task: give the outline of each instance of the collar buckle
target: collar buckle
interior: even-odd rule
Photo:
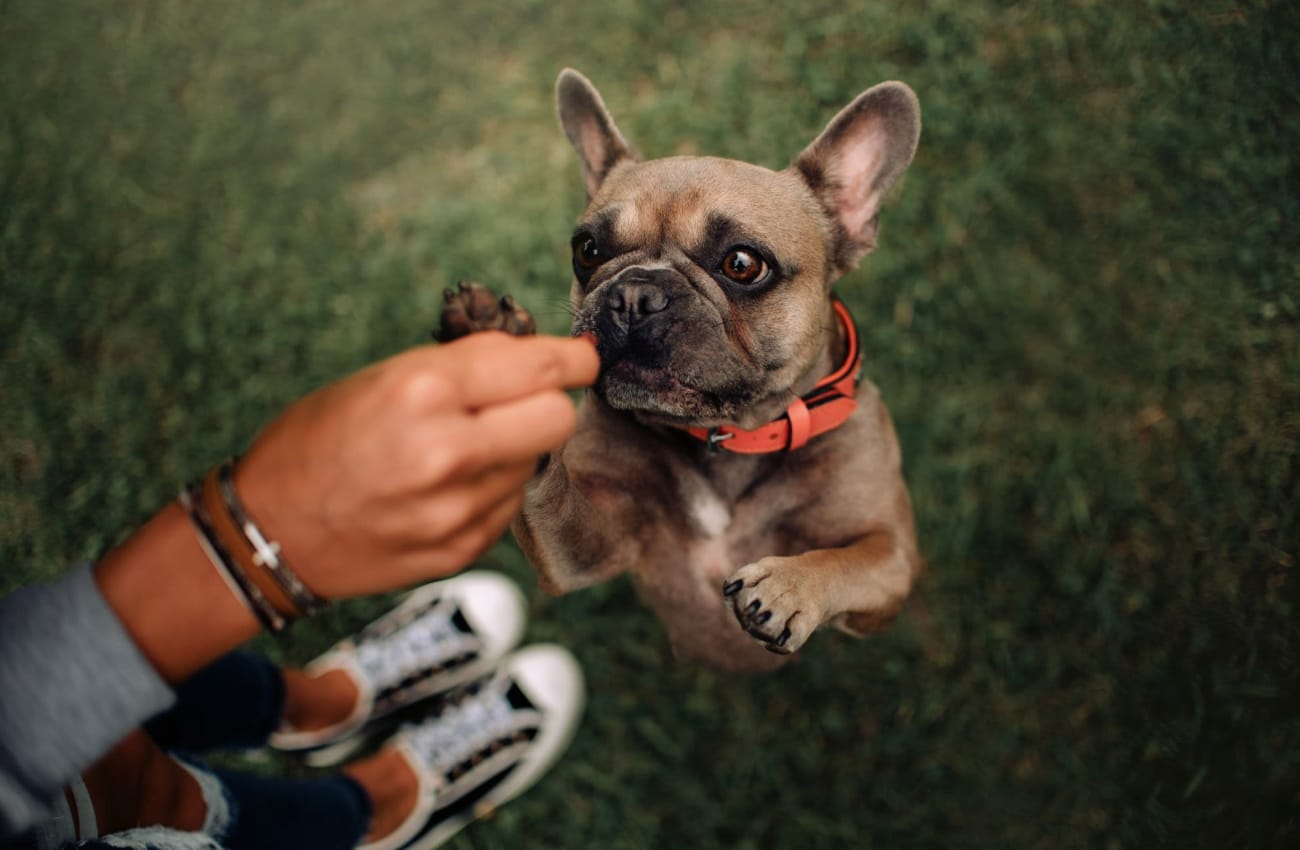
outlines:
[[[733,438],[737,435],[733,432],[722,432],[718,426],[708,429],[705,438],[708,450],[712,454],[717,454],[721,449],[721,444]]]

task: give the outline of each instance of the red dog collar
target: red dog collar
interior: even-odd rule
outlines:
[[[857,406],[855,395],[861,371],[862,356],[855,324],[846,307],[837,298],[832,305],[847,334],[848,350],[845,360],[840,367],[817,383],[812,390],[795,400],[779,418],[754,430],[746,430],[727,425],[707,429],[695,427],[685,429],[689,434],[708,443],[711,450],[721,448],[735,453],[755,454],[791,451],[802,447],[812,438],[832,430],[847,421]]]

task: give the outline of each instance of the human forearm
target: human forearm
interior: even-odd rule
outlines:
[[[98,563],[95,578],[106,600],[141,651],[165,680],[174,684],[254,636],[260,627],[249,608],[235,595],[200,546],[194,528],[178,504],[173,502]]]

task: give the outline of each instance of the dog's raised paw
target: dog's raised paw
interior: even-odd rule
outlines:
[[[499,298],[488,288],[470,281],[460,281],[455,288],[444,290],[444,303],[438,327],[432,335],[440,342],[448,342],[479,331],[498,330],[517,336],[532,335],[536,330],[535,320],[527,311],[518,305],[510,295],[503,295]]]
[[[791,654],[802,646],[822,619],[814,604],[799,592],[796,570],[785,566],[782,558],[770,557],[741,568],[731,575],[723,585],[722,591],[742,628],[765,648],[777,654]]]

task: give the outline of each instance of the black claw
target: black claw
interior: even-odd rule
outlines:
[[[791,632],[789,628],[785,628],[775,642],[775,646],[784,647],[791,637]]]
[[[752,616],[760,609],[761,605],[760,601],[754,600],[746,607],[744,613],[749,616]]]
[[[513,311],[515,308],[515,302],[512,296],[508,294],[506,294],[501,297],[499,302],[502,308],[508,311]]]
[[[761,626],[765,624],[772,618],[772,611],[764,611],[756,617],[754,621],[756,625]]]
[[[723,593],[724,597],[730,597],[739,591],[743,586],[743,580],[739,579],[736,579],[725,584],[723,588]]]

